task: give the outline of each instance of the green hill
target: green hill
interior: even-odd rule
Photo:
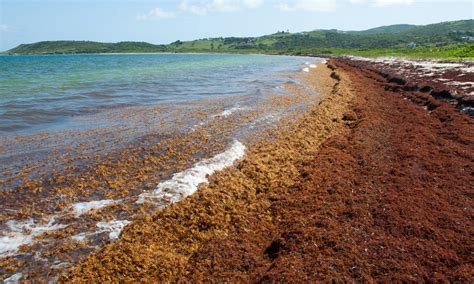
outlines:
[[[351,54],[370,55],[377,52],[382,53],[423,54],[445,57],[473,57],[474,20],[462,20],[460,21],[446,22],[422,26],[404,25],[394,25],[375,28],[364,31],[357,31],[319,30],[297,33],[280,32],[270,35],[258,37],[234,37],[202,39],[191,41],[177,41],[167,45],[158,45],[142,42],[131,42],[105,43],[85,41],[49,41],[30,44],[23,44],[6,52],[10,54],[55,54],[84,53],[114,53],[137,52],[222,52],[245,53],[296,54]]]
[[[119,52],[117,53],[132,52],[160,52],[165,51],[165,47],[144,42],[129,42],[109,43],[105,43],[89,41],[44,41],[31,44],[22,44],[12,49],[7,51],[10,54],[64,54],[87,53],[112,53]]]
[[[416,25],[400,24],[397,25],[383,26],[366,30],[364,31],[351,31],[348,33],[359,34],[363,34],[367,35],[374,34],[382,34],[403,32],[417,27]]]

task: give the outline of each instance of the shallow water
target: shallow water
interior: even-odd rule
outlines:
[[[6,60],[21,61],[26,65],[32,64],[29,60],[45,66],[51,64],[61,70],[47,69],[51,74],[39,74],[24,66],[17,72],[26,74],[20,93],[8,94],[2,91],[8,88],[2,85],[1,110],[2,115],[14,102],[29,101],[34,109],[48,109],[61,108],[65,113],[51,120],[43,119],[46,113],[30,111],[33,118],[16,113],[15,120],[24,120],[20,128],[9,119],[3,121],[11,127],[0,132],[0,279],[11,277],[51,280],[85,256],[119,237],[121,230],[135,219],[176,202],[196,191],[199,185],[207,182],[207,176],[232,164],[243,157],[245,151],[262,139],[270,139],[279,127],[282,119],[291,120],[299,116],[309,107],[317,103],[317,93],[305,84],[305,79],[314,76],[306,71],[317,67],[311,63],[321,61],[315,58],[244,55],[168,55],[103,55],[10,57]],[[57,96],[57,100],[44,100],[41,94],[32,95],[24,90],[29,89],[33,92],[43,80],[50,93],[44,93],[44,97]],[[75,94],[85,89],[92,95],[77,98]],[[72,87],[63,92],[56,92],[62,84]],[[78,80],[74,81],[71,74],[77,74]],[[11,70],[1,70],[13,76]],[[103,96],[108,91],[114,95]]]
[[[267,92],[285,79],[278,73],[296,70],[308,58],[296,57],[252,55],[182,54],[127,54],[125,55],[62,55],[40,56],[0,56],[0,134],[37,131],[53,128],[66,128],[70,127],[68,118],[79,115],[96,113],[106,109],[129,106],[182,102],[197,99],[221,97],[232,95],[257,94]]]

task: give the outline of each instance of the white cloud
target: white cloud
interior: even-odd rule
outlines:
[[[193,4],[190,4],[187,0],[183,0],[179,6],[179,9],[182,11],[188,12],[199,15],[204,15],[210,12],[233,12],[241,10],[250,9],[255,9],[264,4],[264,0],[210,0]]]
[[[381,6],[398,5],[410,5],[414,3],[414,0],[374,0],[373,3],[374,6]]]
[[[2,24],[0,24],[0,32],[14,32],[14,30],[10,27],[6,25]]]
[[[282,11],[298,11],[321,12],[330,12],[336,10],[337,6],[336,0],[297,0],[292,2],[292,4],[285,3],[281,3],[276,6]]]
[[[161,19],[165,19],[174,18],[175,16],[176,15],[172,12],[169,12],[165,11],[160,8],[155,8],[151,10],[148,13],[139,15],[137,16],[137,20],[142,20]]]
[[[365,4],[369,3],[373,6],[380,7],[395,5],[410,5],[414,3],[416,1],[412,0],[351,0],[349,1],[353,4]]]
[[[188,12],[199,15],[205,15],[208,11],[207,7],[206,6],[192,5],[188,4],[188,2],[183,0],[179,6],[179,9],[182,11]]]
[[[255,9],[263,5],[264,0],[244,0],[243,3],[247,8],[251,9]]]

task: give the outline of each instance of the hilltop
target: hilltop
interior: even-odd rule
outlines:
[[[231,37],[211,38],[188,41],[176,41],[167,45],[157,45],[144,42],[130,42],[106,43],[87,41],[47,41],[30,44],[23,44],[5,52],[9,54],[64,54],[87,53],[117,53],[190,52],[255,53],[305,55],[312,54],[349,54],[370,56],[379,54],[390,55],[406,54],[411,55],[430,55],[448,58],[474,58],[474,20],[461,20],[420,26],[410,25],[397,25],[378,27],[363,31],[316,30],[298,33],[280,32],[259,37]]]
[[[163,52],[167,50],[165,46],[156,45],[144,42],[129,42],[107,43],[88,41],[44,41],[30,44],[22,44],[6,52],[9,54],[67,54],[90,53],[124,53],[133,52],[137,53],[142,52]]]

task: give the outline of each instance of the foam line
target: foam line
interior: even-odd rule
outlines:
[[[32,243],[35,237],[49,231],[61,229],[67,225],[55,224],[55,216],[49,218],[47,224],[37,224],[33,219],[29,219],[23,222],[19,222],[15,220],[9,220],[6,224],[9,230],[8,232],[3,232],[3,236],[0,237],[0,257],[11,255],[17,252],[20,246]]]
[[[142,193],[138,198],[137,203],[141,204],[147,199],[162,202],[166,204],[177,202],[183,198],[194,193],[200,184],[207,183],[207,176],[219,170],[232,165],[237,160],[243,158],[245,151],[245,147],[240,141],[234,141],[232,145],[228,150],[213,157],[199,162],[192,167],[182,172],[174,174],[172,178],[157,185],[157,187],[151,192]]]
[[[22,277],[22,273],[21,272],[19,273],[14,274],[9,277],[5,279],[4,279],[2,283],[7,284],[13,284],[20,283],[20,281]]]
[[[109,232],[109,239],[114,240],[118,239],[119,236],[121,232],[126,225],[130,223],[130,221],[126,220],[111,220],[113,221],[105,222],[99,222],[95,225],[99,228],[99,233],[104,232]]]
[[[74,203],[71,207],[77,217],[79,217],[84,214],[92,210],[94,210],[102,208],[121,200],[100,200],[98,201],[82,202]]]
[[[220,117],[227,117],[231,115],[237,111],[242,110],[243,110],[243,108],[237,107],[232,107],[232,108],[224,110],[222,113],[218,114],[213,116],[213,118]]]

